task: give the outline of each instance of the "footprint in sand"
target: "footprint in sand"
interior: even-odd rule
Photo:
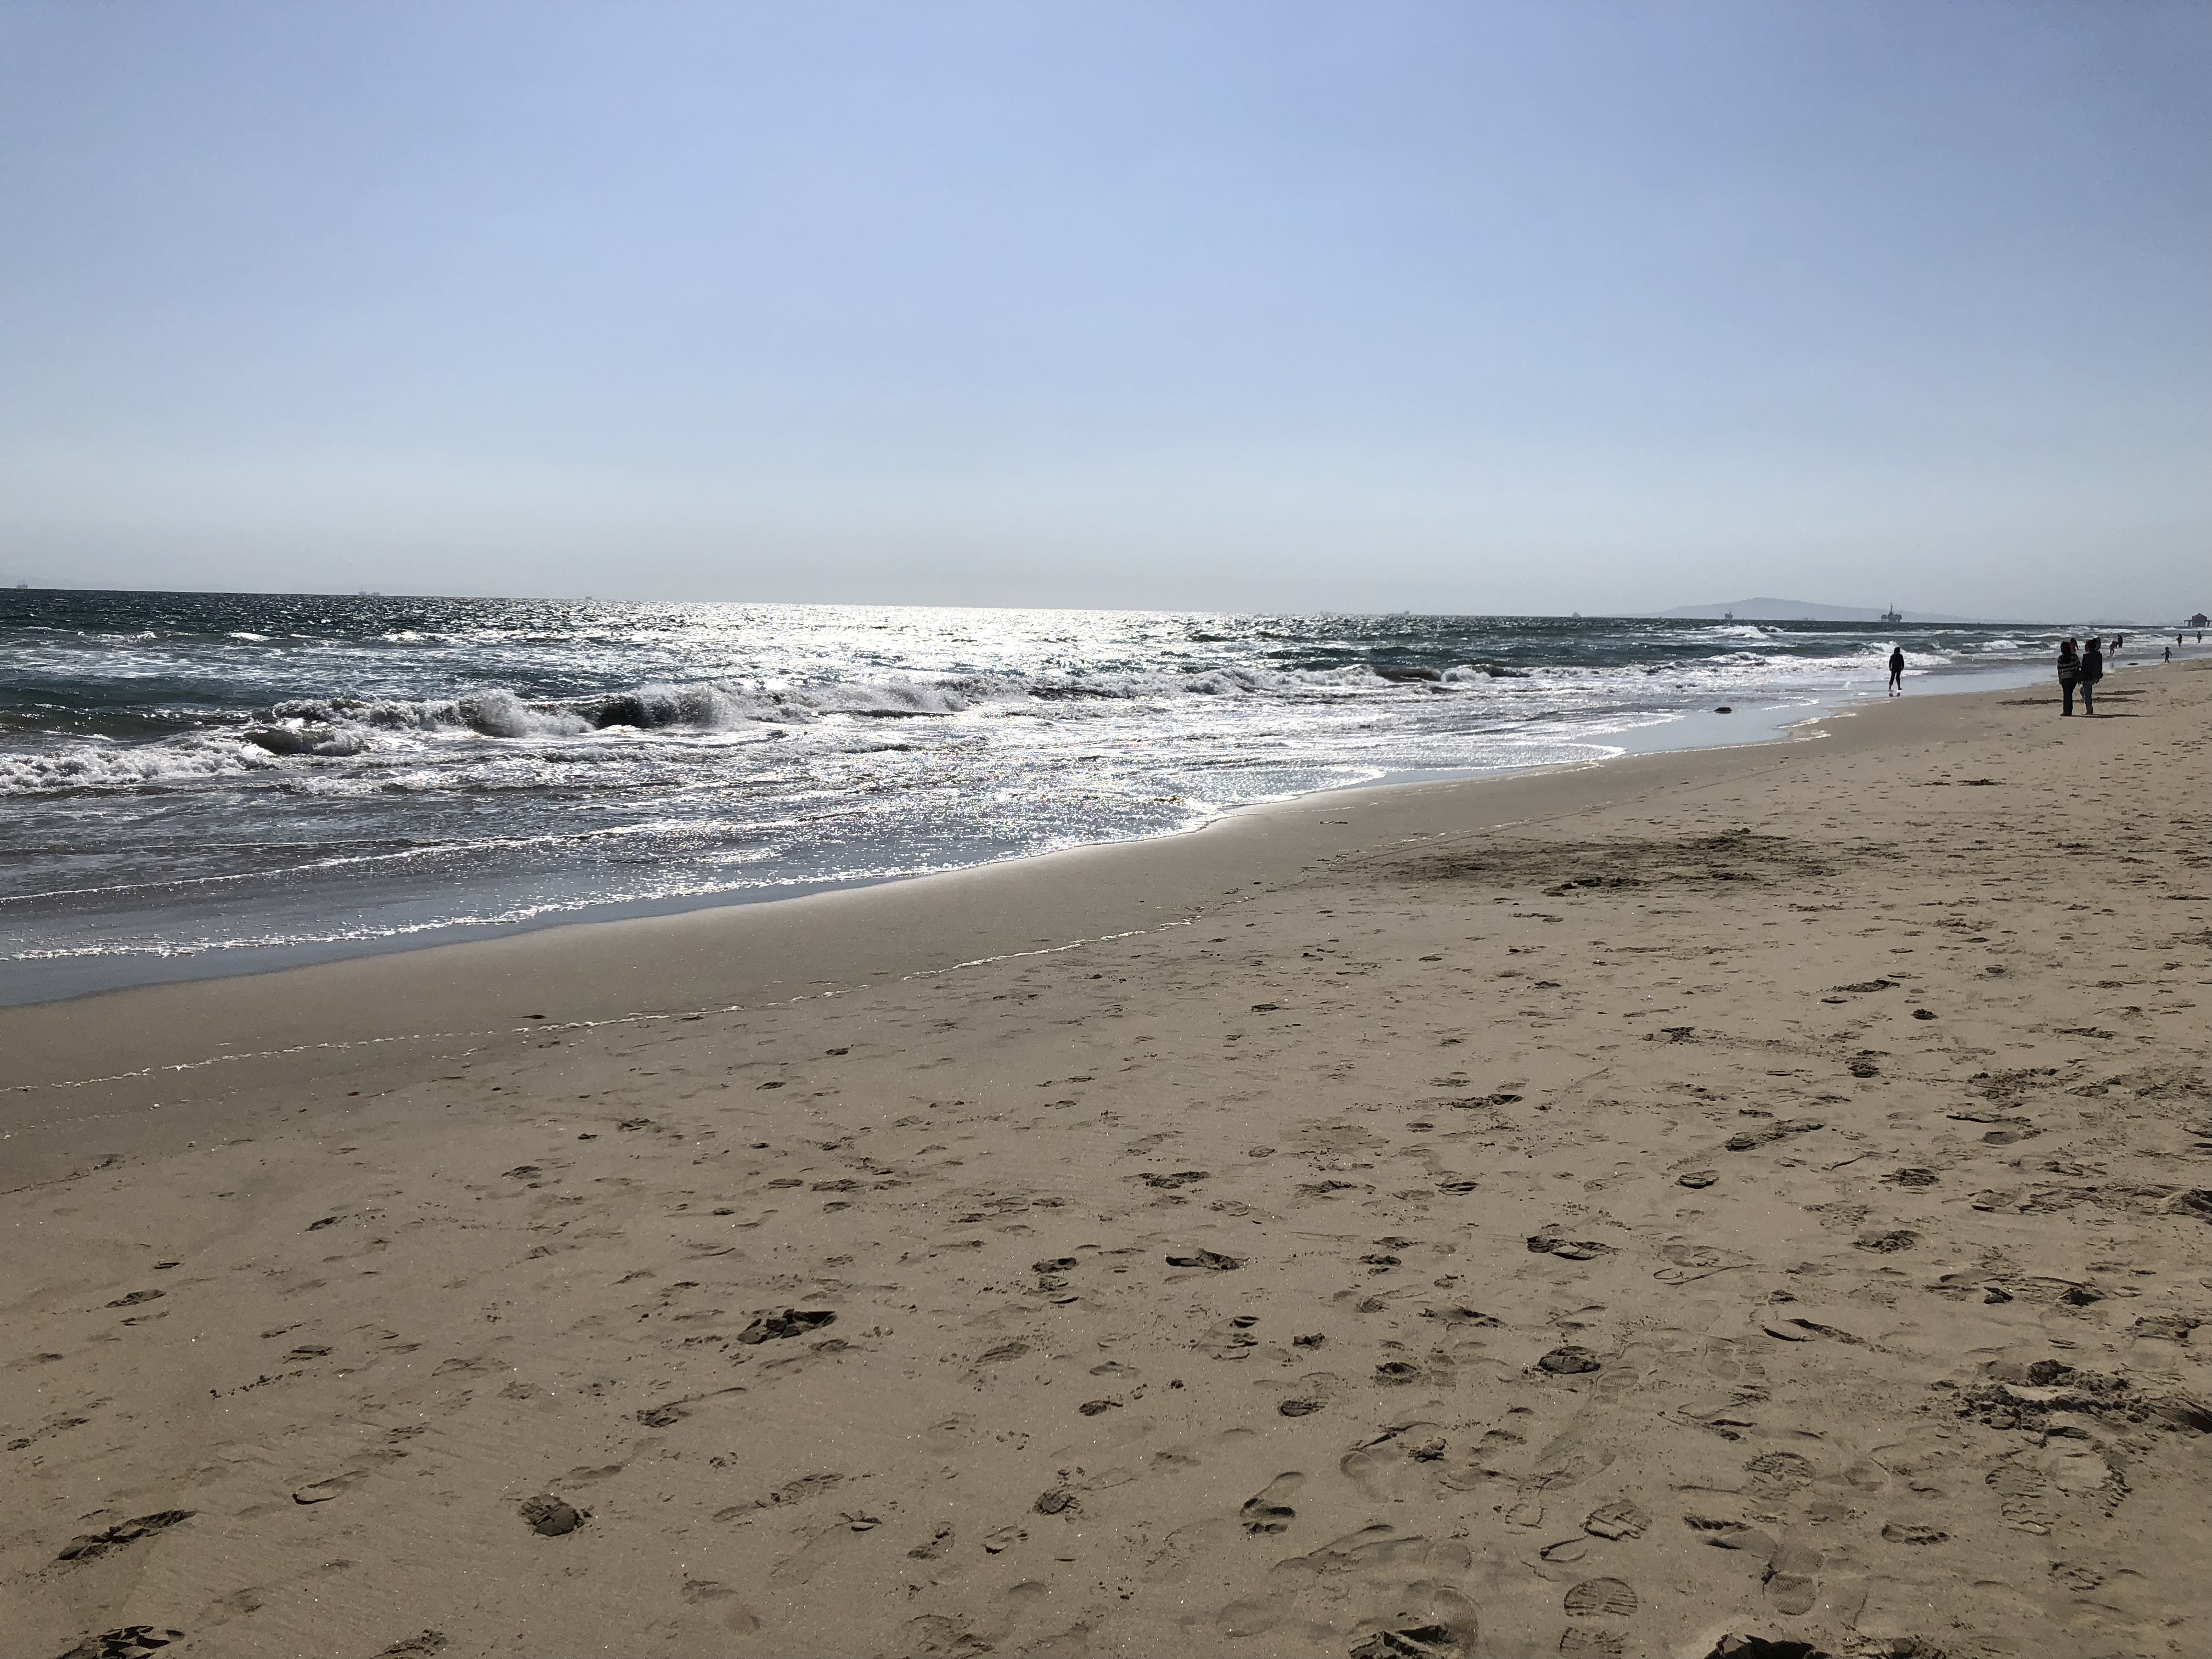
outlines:
[[[1563,1606],[1567,1616],[1581,1619],[1622,1619],[1633,1614],[1638,1607],[1638,1599],[1632,1587],[1619,1578],[1603,1577],[1582,1581],[1571,1587],[1565,1594]]]
[[[580,1510],[562,1499],[548,1494],[539,1494],[525,1500],[520,1507],[520,1517],[540,1536],[550,1537],[565,1536],[576,1531],[588,1517],[588,1512]]]
[[[1526,1243],[1528,1252],[1550,1255],[1562,1260],[1580,1261],[1594,1260],[1614,1253],[1614,1247],[1601,1242],[1568,1240],[1551,1229],[1527,1237]]]
[[[1929,1546],[1948,1541],[1949,1534],[1942,1529],[1923,1524],[1892,1522],[1884,1524],[1880,1534],[1885,1541],[1917,1546]]]
[[[1815,1476],[1815,1468],[1809,1460],[1798,1454],[1778,1450],[1754,1457],[1745,1465],[1747,1471],[1755,1476],[1755,1484],[1768,1492],[1784,1495],[1809,1486]]]
[[[1601,1505],[1589,1513],[1583,1522],[1583,1530],[1590,1534],[1611,1540],[1632,1540],[1642,1536],[1650,1525],[1650,1515],[1633,1504],[1622,1500]]]
[[[1786,1538],[1768,1559],[1763,1587],[1768,1600],[1780,1613],[1791,1616],[1802,1615],[1810,1610],[1819,1599],[1816,1576],[1826,1562],[1822,1552]]]
[[[1753,1259],[1744,1254],[1677,1238],[1662,1246],[1661,1253],[1670,1264],[1654,1272],[1653,1278],[1662,1283],[1676,1287],[1720,1273],[1744,1268],[1753,1265]]]
[[[1899,1229],[1863,1235],[1855,1241],[1855,1248],[1879,1254],[1893,1254],[1915,1248],[1920,1242],[1920,1235],[1910,1230]]]
[[[1350,1650],[1349,1659],[1438,1659],[1466,1652],[1448,1625],[1437,1624],[1378,1632]]]
[[[908,1559],[922,1560],[933,1559],[945,1553],[951,1546],[955,1538],[955,1529],[951,1524],[940,1524],[934,1528],[932,1536],[927,1541],[907,1551]]]
[[[1761,1560],[1771,1560],[1778,1547],[1772,1536],[1739,1521],[1692,1515],[1682,1516],[1684,1522],[1697,1542],[1721,1549],[1742,1552]]]
[[[1556,1348],[1543,1355],[1537,1363],[1538,1369],[1557,1375],[1573,1375],[1600,1370],[1602,1361],[1588,1348],[1570,1345]]]
[[[1415,1421],[1391,1426],[1357,1446],[1340,1459],[1339,1470],[1371,1503],[1382,1504],[1415,1499],[1434,1500],[1490,1486],[1510,1488],[1514,1478],[1494,1466],[1497,1461],[1526,1443],[1519,1436],[1493,1430],[1472,1442],[1455,1438],[1443,1424]]]
[[[426,1628],[416,1635],[399,1641],[381,1650],[375,1659],[422,1659],[442,1651],[448,1644],[447,1634],[434,1628]]]
[[[1580,1431],[1571,1429],[1551,1440],[1536,1455],[1521,1485],[1525,1494],[1573,1486],[1603,1471],[1613,1462],[1618,1453],[1613,1445],[1590,1439]]]
[[[196,1512],[184,1509],[161,1511],[118,1524],[99,1534],[77,1535],[55,1559],[62,1563],[94,1559],[191,1518]]]
[[[770,1311],[756,1316],[751,1323],[736,1337],[740,1344],[757,1345],[773,1339],[789,1339],[833,1323],[836,1316],[834,1311],[787,1309],[779,1313]]]
[[[185,1638],[184,1631],[138,1624],[88,1637],[61,1656],[58,1659],[142,1659]]]
[[[1350,1644],[1355,1659],[1462,1659],[1477,1650],[1478,1624],[1475,1605],[1459,1586],[1474,1565],[1470,1551],[1461,1542],[1401,1535],[1390,1526],[1376,1524],[1329,1543],[1309,1555],[1279,1561],[1270,1571],[1266,1592],[1231,1603],[1216,1613],[1216,1626],[1231,1638],[1261,1634],[1293,1619],[1317,1637],[1323,1630]]]
[[[757,1630],[760,1620],[736,1599],[740,1591],[720,1581],[687,1579],[681,1584],[680,1594],[686,1603],[719,1607],[722,1627],[738,1634],[749,1634]]]
[[[1245,1265],[1242,1259],[1205,1249],[1199,1249],[1190,1253],[1167,1255],[1165,1259],[1170,1266],[1218,1272],[1233,1271]]]
[[[907,1620],[902,1627],[902,1641],[895,1651],[912,1656],[914,1659],[975,1659],[993,1650],[994,1644],[975,1627],[976,1621],[964,1617],[958,1620],[939,1614],[923,1614]],[[990,1629],[991,1637],[1002,1633],[996,1629]]]
[[[1287,1500],[1306,1483],[1304,1474],[1292,1470],[1277,1475],[1261,1492],[1245,1502],[1240,1509],[1239,1520],[1245,1531],[1252,1535],[1277,1534],[1285,1532],[1297,1513]]]
[[[1194,1345],[1198,1352],[1210,1358],[1221,1360],[1235,1360],[1248,1358],[1257,1346],[1259,1339],[1250,1333],[1259,1322],[1256,1316],[1239,1315],[1217,1322],[1202,1334]]]
[[[1420,1317],[1439,1321],[1451,1332],[1472,1328],[1501,1328],[1501,1322],[1498,1319],[1463,1305],[1455,1305],[1439,1309],[1422,1309]]]

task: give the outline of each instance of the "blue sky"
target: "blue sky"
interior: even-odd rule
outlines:
[[[611,597],[1491,611],[1640,609],[1762,593],[1981,614],[2159,615],[2212,603],[2212,9],[2199,4],[1392,3],[836,4],[0,0],[0,576],[65,584],[593,594]]]

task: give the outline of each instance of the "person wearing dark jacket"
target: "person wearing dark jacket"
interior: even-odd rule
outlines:
[[[1900,695],[1902,675],[1906,665],[1906,659],[1900,647],[1893,650],[1887,664],[1889,676],[1888,687],[1890,695]]]
[[[2063,696],[2062,715],[2071,717],[2081,665],[2076,640],[2069,636],[2061,642],[2057,662],[2057,673]]]
[[[2094,716],[2094,686],[2103,677],[2104,665],[2101,640],[2093,635],[2083,647],[2078,686],[2086,714]]]

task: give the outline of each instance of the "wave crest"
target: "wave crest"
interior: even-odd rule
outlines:
[[[279,764],[273,753],[240,739],[197,734],[157,743],[130,746],[88,744],[48,753],[0,754],[0,798],[87,790],[142,787],[167,782],[187,782],[272,769]]]

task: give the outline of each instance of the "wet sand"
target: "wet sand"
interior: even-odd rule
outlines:
[[[1088,1655],[1704,1656],[1737,1636],[1836,1655],[2193,1655],[2212,1650],[2211,1412],[2195,1328],[2212,1317],[2212,676],[2192,664],[2114,675],[2094,720],[2061,720],[2048,691],[1908,698],[1830,720],[1800,740],[1494,781],[1309,798],[1186,836],[847,893],[0,1012],[0,1221],[9,1245],[0,1420],[11,1498],[0,1538],[0,1621],[9,1655]]]

